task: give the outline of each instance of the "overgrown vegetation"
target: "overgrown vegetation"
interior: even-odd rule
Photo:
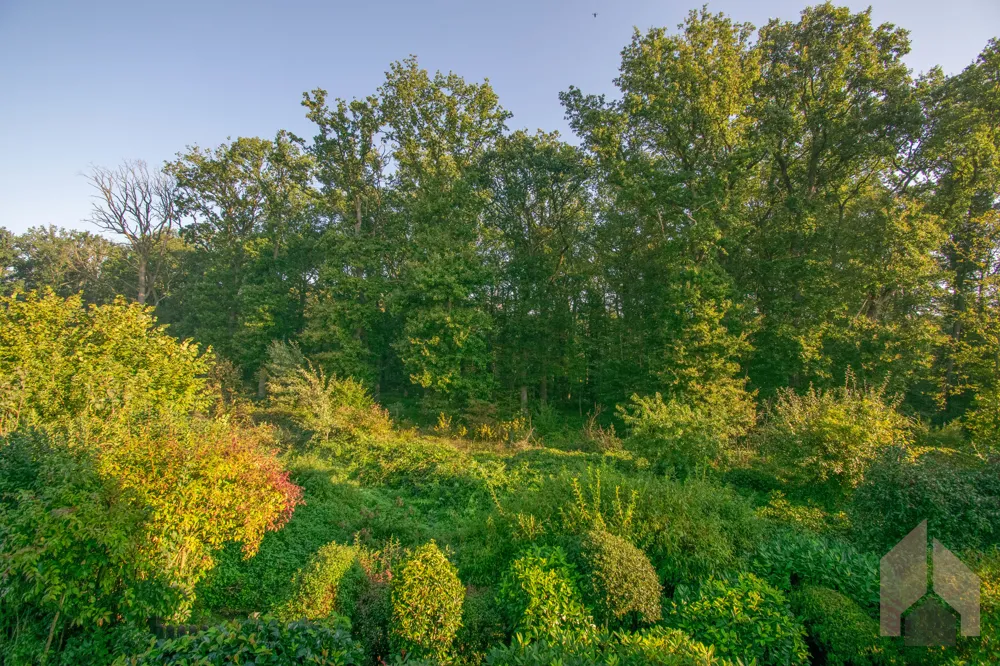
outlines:
[[[757,29],[702,9],[673,31],[638,32],[622,54],[618,100],[588,96],[573,87],[561,96],[579,147],[550,134],[507,130],[510,117],[489,85],[422,70],[414,58],[393,65],[374,95],[347,103],[313,90],[303,100],[315,137],[240,138],[213,149],[190,148],[157,172],[139,166],[95,173],[106,192],[148,191],[170,204],[112,214],[116,198],[98,199],[98,221],[117,219],[129,242],[53,229],[0,238],[0,653],[0,664],[260,664],[729,665],[991,663],[1000,653],[1000,484],[997,473],[1000,192],[1000,46],[995,39],[963,73],[910,75],[906,32],[826,3]],[[983,577],[983,636],[920,652],[879,634],[879,557],[925,518],[932,534]]]

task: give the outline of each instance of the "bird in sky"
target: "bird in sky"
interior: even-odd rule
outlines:
[[[596,20],[596,17],[599,15],[596,13],[597,12],[593,13],[593,16]]]

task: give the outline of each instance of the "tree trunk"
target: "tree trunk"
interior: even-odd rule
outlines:
[[[147,263],[145,257],[140,257],[138,265],[138,288],[137,299],[139,304],[143,306],[146,302],[147,292]]]
[[[520,389],[520,393],[521,411],[526,414],[528,410],[528,387],[522,384]]]

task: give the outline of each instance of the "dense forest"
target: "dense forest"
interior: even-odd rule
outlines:
[[[826,3],[759,28],[701,9],[676,28],[637,32],[623,51],[614,100],[572,88],[559,94],[574,136],[517,130],[489,83],[423,70],[414,58],[391,64],[382,85],[362,100],[331,99],[321,88],[302,95],[314,136],[241,137],[215,147],[188,146],[162,167],[137,160],[91,169],[93,232],[50,227],[0,235],[0,664],[720,664],[979,664],[1000,657],[1000,40],[958,74],[909,71],[907,31]],[[879,633],[879,557],[922,522],[982,578],[982,634],[942,650]]]

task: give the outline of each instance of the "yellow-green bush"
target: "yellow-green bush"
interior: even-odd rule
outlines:
[[[697,592],[678,594],[666,623],[684,631],[702,643],[715,646],[721,656],[730,658],[755,659],[759,666],[788,666],[807,663],[808,655],[803,627],[789,611],[786,598],[781,592],[752,574],[743,573],[733,580],[712,579],[704,583]]]
[[[455,568],[433,541],[416,550],[404,560],[391,582],[392,624],[390,640],[395,651],[417,657],[430,657],[441,660],[450,655],[455,637],[461,625],[462,606],[465,594]]]
[[[624,443],[627,448],[652,461],[661,469],[670,469],[681,476],[689,474],[700,468],[724,466],[731,457],[735,443],[749,431],[755,420],[756,408],[751,394],[736,384],[726,384],[711,391],[707,391],[690,398],[672,398],[664,400],[660,393],[645,397],[633,395],[628,405],[619,405],[616,410],[629,429]]]
[[[658,621],[661,616],[660,594],[661,590],[657,575],[645,553],[623,538],[601,530],[591,530],[581,539],[581,559],[585,582],[583,586],[586,598],[590,599],[598,619],[605,624],[616,626],[633,624],[637,622],[650,623]]]
[[[913,442],[913,423],[897,410],[898,400],[888,398],[882,388],[860,387],[849,383],[842,387],[822,390],[811,387],[802,395],[789,389],[780,391],[755,433],[755,439],[761,452],[779,475],[788,482],[804,485],[832,484],[838,488],[854,488],[862,481],[864,473],[881,451],[888,447],[907,447]]]
[[[516,633],[527,641],[554,636],[566,632],[572,632],[584,635],[594,631],[595,627],[593,619],[583,603],[578,585],[577,574],[560,547],[535,547],[530,548],[513,562],[501,581],[498,593],[498,602],[507,622],[510,633]]]

